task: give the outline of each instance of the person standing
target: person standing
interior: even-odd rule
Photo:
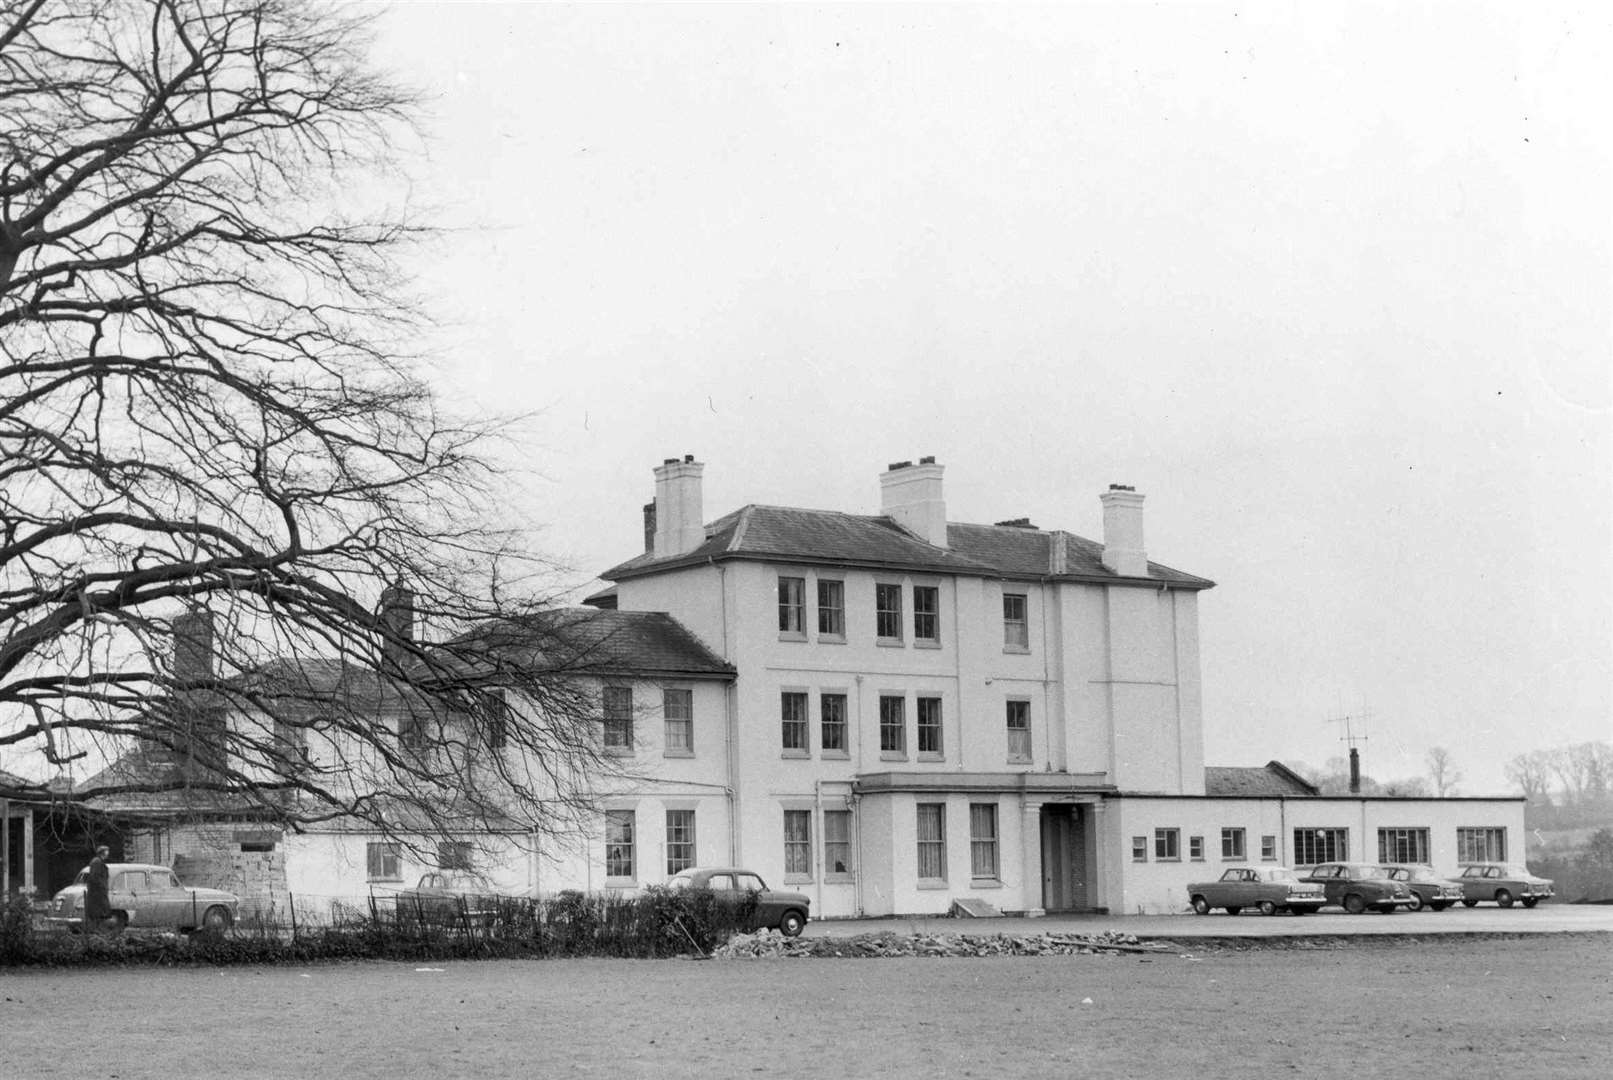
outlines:
[[[109,876],[106,860],[109,855],[109,848],[104,844],[96,848],[94,857],[87,868],[85,903],[85,932],[100,932],[110,915]]]

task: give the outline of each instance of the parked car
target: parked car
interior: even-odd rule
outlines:
[[[480,881],[472,877],[432,870],[422,875],[415,886],[398,891],[395,902],[399,922],[446,926],[489,925],[496,919],[499,908],[499,896],[483,889]]]
[[[1393,880],[1404,882],[1411,891],[1413,902],[1409,910],[1416,911],[1426,908],[1440,911],[1462,900],[1464,895],[1463,887],[1460,883],[1444,877],[1430,866],[1423,864],[1387,864],[1386,868]]]
[[[1377,864],[1334,862],[1316,865],[1302,880],[1319,884],[1324,888],[1328,904],[1342,906],[1349,914],[1361,914],[1369,908],[1390,914],[1403,907],[1411,907],[1414,902],[1407,884],[1392,879],[1386,867]]]
[[[1323,886],[1301,881],[1294,871],[1284,866],[1229,866],[1218,881],[1189,884],[1188,891],[1193,911],[1202,915],[1215,908],[1225,908],[1229,914],[1235,915],[1245,908],[1258,909],[1262,914],[1270,915],[1282,909],[1299,915],[1315,911],[1327,902]]]
[[[1511,907],[1515,901],[1520,901],[1527,908],[1532,908],[1541,900],[1554,895],[1553,881],[1533,875],[1521,864],[1479,863],[1464,866],[1458,878],[1463,890],[1462,904],[1470,908],[1482,901],[1493,901],[1502,907]]]
[[[808,922],[810,898],[799,892],[770,889],[759,875],[741,868],[718,867],[714,868],[690,868],[675,875],[666,883],[669,889],[707,888],[719,893],[730,893],[738,897],[750,892],[756,894],[757,904],[753,929],[773,928],[788,936],[798,936]]]
[[[115,933],[128,928],[156,928],[173,931],[221,933],[235,924],[240,899],[229,891],[183,885],[169,867],[154,864],[108,863],[110,916],[104,928]],[[81,870],[72,884],[55,893],[45,918],[46,922],[62,925],[76,931],[85,929],[84,902],[88,870]]]

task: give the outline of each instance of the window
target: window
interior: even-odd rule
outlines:
[[[1422,864],[1431,862],[1430,853],[1429,830],[1425,828],[1379,828],[1378,833],[1378,858],[1380,862]]]
[[[287,771],[294,774],[305,770],[310,764],[310,754],[307,741],[307,728],[283,719],[275,719],[274,724],[274,735],[275,751],[283,761]],[[329,718],[315,718],[312,723],[324,727],[329,725]]]
[[[902,638],[902,593],[901,586],[896,584],[876,584],[876,638],[888,642],[900,642]]]
[[[1221,857],[1225,860],[1241,861],[1246,858],[1245,837],[1245,830],[1241,828],[1222,828],[1221,833]]]
[[[823,816],[825,872],[826,877],[844,876],[852,874],[851,812],[847,810],[825,810]]]
[[[940,759],[943,753],[942,730],[942,699],[933,697],[918,697],[916,703],[917,749],[921,758]]]
[[[450,841],[437,844],[437,864],[439,869],[446,871],[469,871],[473,870],[472,855],[472,845],[467,842]]]
[[[803,692],[787,691],[781,693],[781,745],[784,752],[792,756],[805,756],[808,752],[807,694]]]
[[[608,879],[631,880],[635,878],[635,812],[631,810],[609,810],[605,812],[606,824],[606,841],[605,846],[606,874]]]
[[[805,584],[804,578],[779,576],[778,581],[778,618],[780,635],[805,636],[804,610]]]
[[[669,756],[693,756],[692,734],[692,690],[668,688],[663,690],[664,742],[664,755]]]
[[[1003,596],[1003,633],[1004,649],[1011,651],[1028,651],[1028,634],[1027,595],[1006,593]]]
[[[426,719],[406,711],[399,719],[399,743],[402,748],[417,751],[425,748],[428,741]]]
[[[996,804],[970,804],[971,877],[977,879],[997,880],[999,876],[998,845],[998,808]]]
[[[1308,866],[1324,862],[1343,861],[1349,858],[1346,828],[1321,828],[1309,829],[1295,828],[1294,833],[1294,864]]]
[[[825,637],[844,638],[844,586],[842,581],[820,579],[817,583],[818,605],[818,628],[820,636]]]
[[[918,878],[943,881],[946,877],[945,826],[945,804],[920,803],[916,805],[917,815],[917,848]]]
[[[371,842],[367,844],[367,875],[370,880],[379,880],[390,881],[401,880],[401,845],[395,843]]]
[[[508,745],[510,708],[506,691],[501,689],[491,690],[481,704],[480,715],[483,739],[489,750],[498,751],[505,749]]]
[[[1175,828],[1157,828],[1154,832],[1154,854],[1156,860],[1180,860],[1179,838],[1179,830]]]
[[[605,687],[603,692],[604,714],[604,747],[607,752],[630,752],[633,747],[633,697],[631,688],[621,687]]]
[[[1261,857],[1263,861],[1277,861],[1278,857],[1277,850],[1277,837],[1274,835],[1263,835],[1261,842]]]
[[[1505,862],[1507,857],[1506,832],[1505,828],[1475,827],[1458,827],[1457,832],[1457,863],[1488,862]]]
[[[1006,702],[1007,761],[1020,763],[1032,761],[1032,752],[1029,709],[1029,701],[1011,701]]]
[[[902,697],[882,696],[879,700],[880,722],[880,748],[882,753],[906,755],[905,731],[905,701]]]
[[[1204,837],[1195,835],[1189,837],[1189,858],[1194,861],[1203,861],[1205,857],[1204,852]]]
[[[1134,836],[1132,839],[1132,858],[1134,862],[1146,862],[1148,858],[1148,841],[1146,836]]]
[[[913,586],[913,597],[914,638],[916,643],[939,644],[939,588],[934,586]]]
[[[787,881],[811,880],[812,874],[811,843],[811,811],[786,809],[784,813],[784,837],[785,877]]]
[[[666,811],[666,872],[669,877],[696,864],[695,825],[695,810],[679,809]]]
[[[820,695],[820,750],[825,754],[843,755],[847,752],[846,735],[846,720],[847,698],[845,694],[827,694]]]

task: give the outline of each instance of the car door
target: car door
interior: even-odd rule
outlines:
[[[1328,903],[1334,905],[1341,905],[1343,901],[1344,883],[1339,876],[1341,868],[1337,865],[1327,864],[1315,868],[1310,876],[1311,879],[1323,885],[1326,898]]]
[[[145,902],[149,891],[146,872],[138,870],[125,870],[116,875],[110,883],[109,894],[110,905],[113,911],[127,912],[130,927],[149,925],[150,914]]]
[[[151,909],[151,925],[159,924],[166,927],[195,926],[200,912],[195,910],[190,893],[179,882],[173,871],[150,871],[148,875],[149,883],[148,905]]]
[[[782,914],[782,905],[776,896],[772,895],[758,876],[750,873],[736,873],[734,876],[737,890],[741,896],[748,893],[754,894],[756,902],[756,925],[761,926],[773,926],[777,924]]]

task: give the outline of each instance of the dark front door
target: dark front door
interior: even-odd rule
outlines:
[[[1086,885],[1084,821],[1079,807],[1071,805],[1045,805],[1041,815],[1041,843],[1044,909],[1050,911],[1082,910],[1089,906]]]

